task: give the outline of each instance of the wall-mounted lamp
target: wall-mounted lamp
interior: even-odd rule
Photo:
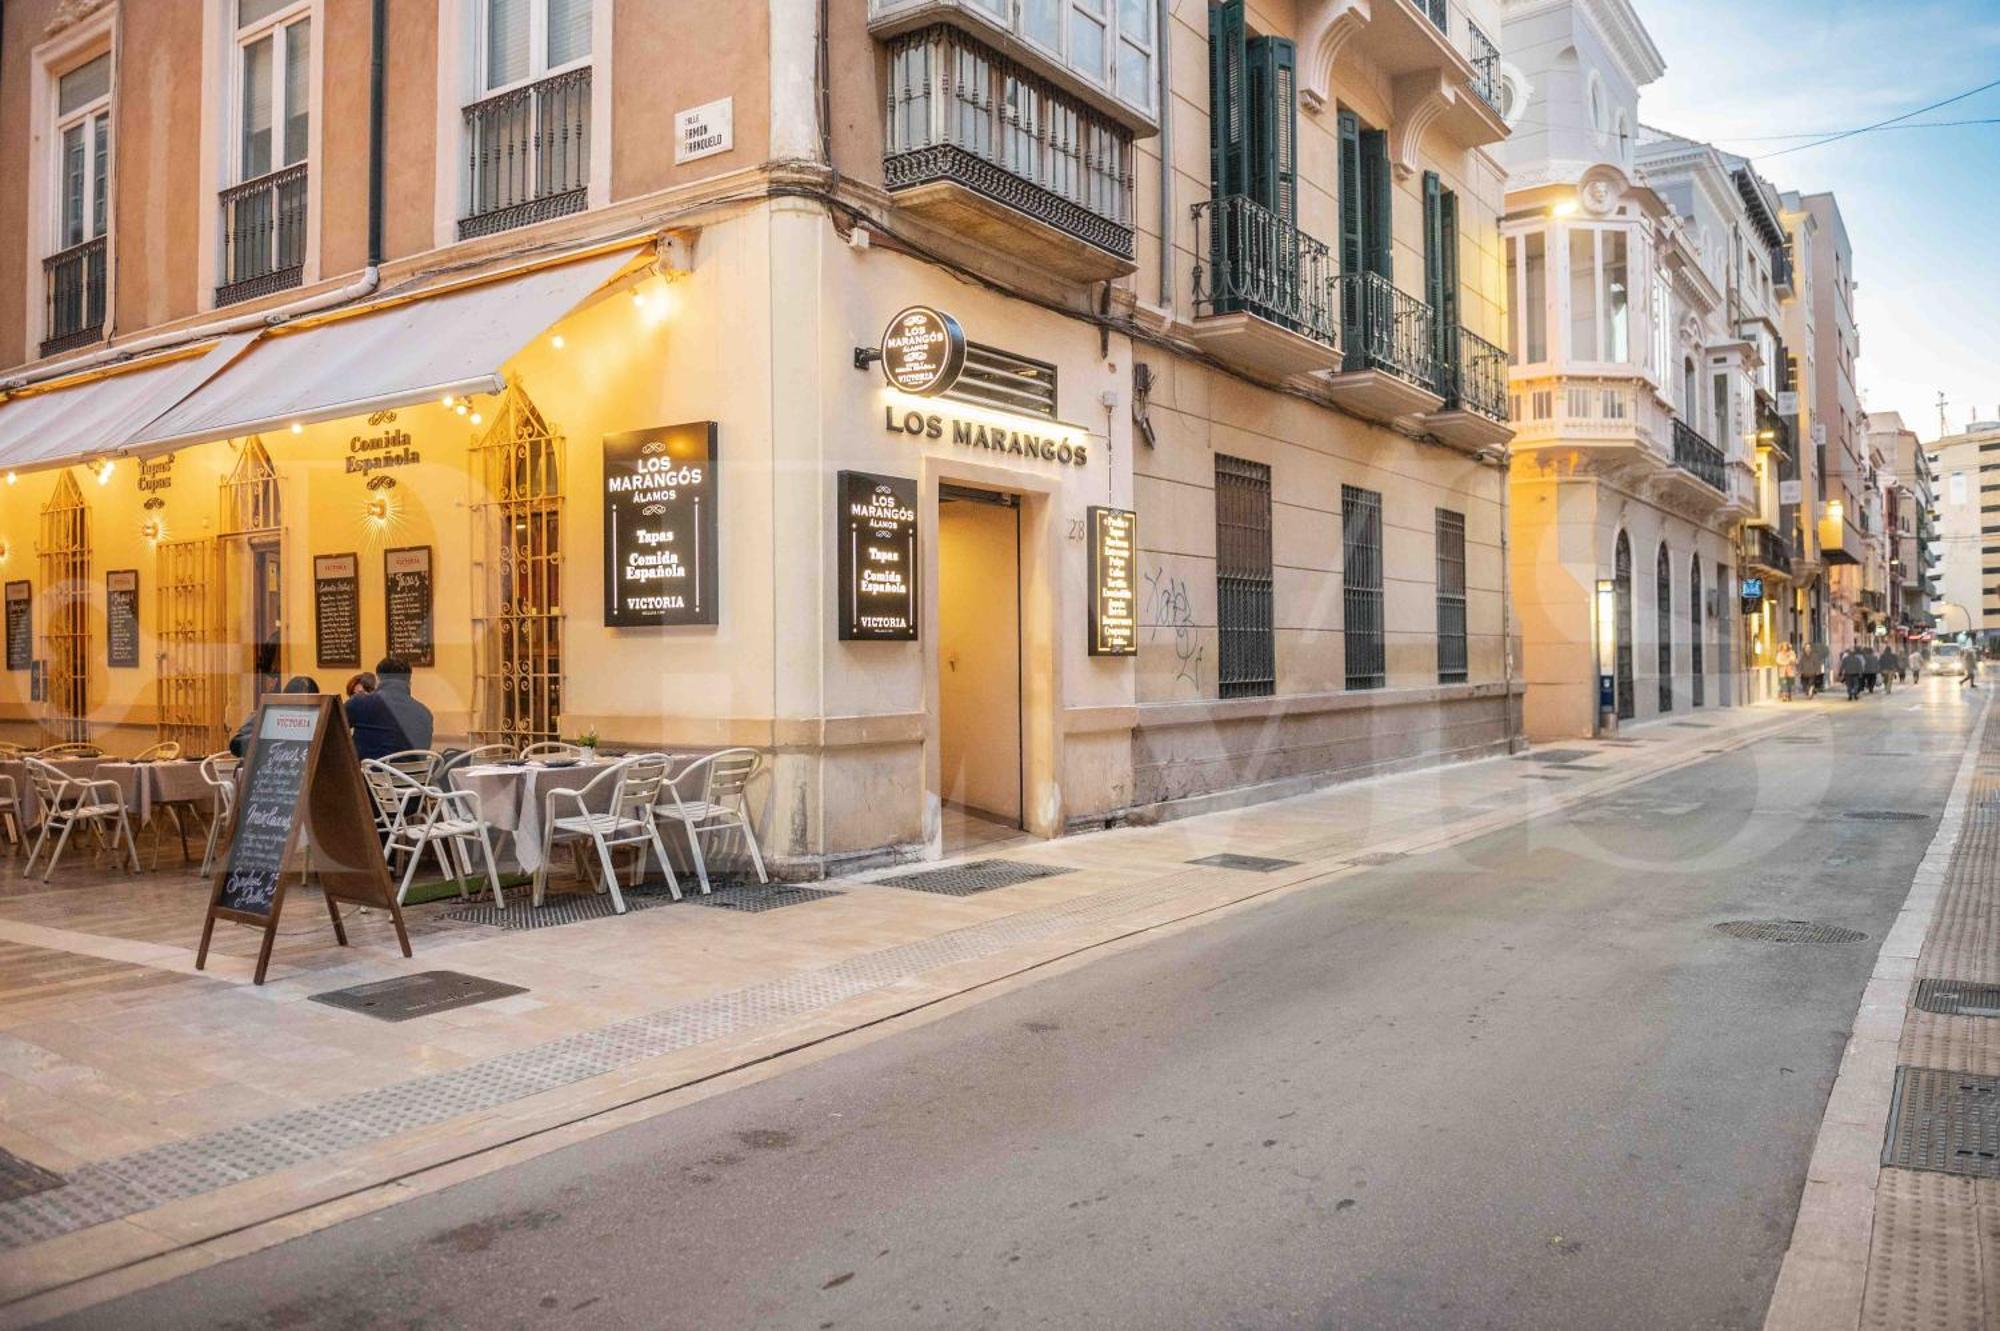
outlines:
[[[290,424],[290,431],[294,436],[303,434],[303,425],[297,421]]]
[[[141,533],[144,539],[151,543],[158,543],[164,534],[163,522],[157,517],[151,517],[142,522]]]
[[[6,484],[12,486],[16,484],[18,479],[17,475],[14,471],[10,470],[6,474]]]
[[[1565,218],[1575,215],[1579,210],[1580,205],[1574,198],[1562,200],[1553,205],[1550,210],[1552,216],[1558,218]]]
[[[105,459],[99,464],[96,475],[96,479],[101,486],[108,486],[113,475],[114,465],[113,460]]]

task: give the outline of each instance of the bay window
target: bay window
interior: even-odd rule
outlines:
[[[69,70],[56,79],[55,162],[56,227],[45,259],[46,315],[42,355],[48,355],[98,339],[104,321],[106,276],[105,239],[108,223],[108,197],[111,126],[110,95],[111,58],[108,51]]]
[[[1509,350],[1510,364],[1540,364],[1549,361],[1547,234],[1541,230],[1510,237],[1507,251],[1510,328]]]
[[[997,28],[1016,38],[1045,60],[1036,62],[1049,73],[1062,71],[1111,94],[1120,102],[1150,117],[1155,112],[1158,40],[1154,0],[868,0],[869,22],[896,36],[931,18],[947,19],[968,33]]]
[[[475,7],[478,97],[464,108],[467,150],[466,211],[458,229],[462,239],[581,211],[587,204],[590,164],[593,0],[471,0]]]
[[[222,194],[222,268],[216,303],[227,304],[300,284],[305,256],[313,33],[310,0],[235,0],[231,127],[232,149],[227,167],[233,182]]]
[[[1565,349],[1568,360],[1626,364],[1632,359],[1629,234],[1625,228],[1574,226],[1567,227],[1567,259],[1568,343]]]

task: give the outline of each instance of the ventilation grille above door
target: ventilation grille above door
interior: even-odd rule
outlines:
[[[960,402],[1053,419],[1057,416],[1057,366],[977,343],[967,342],[964,367],[954,387],[943,396]]]

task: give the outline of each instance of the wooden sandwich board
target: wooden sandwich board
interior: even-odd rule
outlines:
[[[404,957],[412,952],[376,831],[371,801],[340,699],[330,695],[276,694],[262,698],[237,786],[237,803],[228,852],[216,876],[195,966],[203,969],[218,918],[264,930],[253,982],[264,983],[291,872],[303,883],[308,867],[322,888],[339,946],[349,945],[337,903],[344,901],[381,908],[390,913]]]

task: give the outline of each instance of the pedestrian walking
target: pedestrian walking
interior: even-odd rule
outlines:
[[[1850,646],[1840,659],[1838,667],[1839,677],[1846,686],[1848,701],[1856,701],[1860,695],[1865,678],[1864,663],[1862,653],[1858,648]]]
[[[1806,682],[1808,697],[1814,697],[1825,691],[1830,660],[1830,652],[1825,642],[1815,642],[1807,648],[1809,660],[1803,672]]]
[[[1980,665],[1979,657],[1976,651],[1968,649],[1964,653],[1964,668],[1961,678],[1961,687],[1978,688],[1977,677]]]
[[[1878,664],[1885,695],[1892,695],[1894,684],[1902,668],[1900,659],[1894,650],[1893,645],[1885,645],[1879,658]]]
[[[1879,672],[1879,658],[1873,648],[1864,646],[1861,650],[1862,669],[1866,691],[1872,694],[1876,689]]]
[[[1779,644],[1774,655],[1779,677],[1780,699],[1784,702],[1792,702],[1797,682],[1799,660],[1797,650],[1787,641]]]

